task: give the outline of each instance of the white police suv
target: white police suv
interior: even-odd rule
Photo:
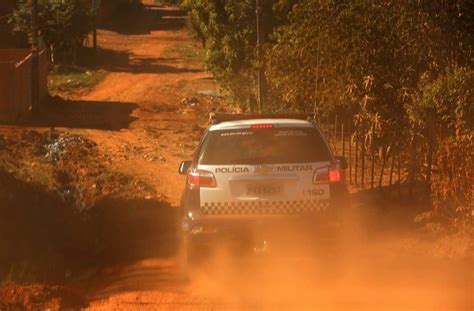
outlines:
[[[187,176],[181,203],[182,216],[181,220],[188,260],[197,251],[208,246],[213,246],[226,240],[245,242],[237,245],[248,245],[250,250],[255,250],[261,241],[257,241],[255,233],[261,231],[266,242],[283,221],[309,223],[311,227],[339,220],[338,216],[347,203],[348,192],[344,182],[346,163],[343,158],[334,157],[325,138],[317,126],[311,122],[309,115],[253,115],[233,114],[221,115],[211,115],[212,124],[206,131],[192,161],[184,161],[180,164],[179,173]]]

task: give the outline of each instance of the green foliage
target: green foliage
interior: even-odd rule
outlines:
[[[430,1],[349,1],[307,0],[294,7],[289,23],[278,30],[274,35],[278,43],[268,48],[268,75],[273,91],[279,95],[289,107],[307,110],[316,102],[318,107],[324,111],[332,110],[341,105],[376,114],[380,114],[383,120],[398,121],[403,120],[405,114],[404,104],[409,102],[423,76],[428,74],[434,77],[450,63],[465,63],[470,61],[473,38],[465,24],[470,20],[465,12],[469,2],[460,0],[447,3],[434,3]]]
[[[458,0],[449,2],[415,1],[396,2],[385,0],[367,2],[359,0],[347,1],[317,0],[294,1],[288,0],[261,0],[261,22],[266,59],[259,64],[256,63],[256,42],[255,1],[183,0],[183,7],[188,10],[188,24],[198,38],[208,45],[207,63],[208,67],[237,100],[248,104],[254,101],[256,85],[256,72],[259,65],[266,69],[271,106],[265,108],[270,111],[299,110],[312,111],[315,103],[320,111],[333,111],[339,107],[348,108],[353,112],[363,111],[373,118],[375,114],[391,124],[406,120],[404,105],[409,104],[417,90],[420,81],[427,76],[434,78],[448,66],[457,63],[464,66],[469,65],[472,60],[473,27],[474,11],[467,0]]]
[[[107,76],[107,72],[100,70],[75,70],[77,71],[59,72],[51,72],[48,77],[48,89],[51,95],[55,95],[64,92],[74,91],[74,90],[91,88],[96,85],[103,80]]]
[[[411,122],[423,128],[428,126],[428,122],[432,122],[443,131],[440,133],[443,137],[459,135],[469,130],[472,130],[474,125],[474,70],[457,66],[453,68],[447,68],[446,71],[433,81],[423,81],[412,103],[406,107]]]
[[[436,135],[438,148],[435,153],[434,160],[435,173],[431,185],[431,190],[433,205],[433,210],[429,215],[429,222],[437,221],[441,226],[447,224],[451,227],[459,227],[469,222],[473,208],[474,196],[474,188],[472,182],[474,178],[474,132],[473,128],[474,122],[474,70],[461,67],[448,68],[448,69],[433,81],[421,83],[420,90],[412,104],[407,107],[411,123],[420,128],[428,128],[432,126]],[[425,142],[429,143],[430,138],[429,133],[421,131],[420,135],[421,143]]]
[[[221,83],[224,88],[230,91],[233,98],[242,108],[247,109],[255,103],[256,85],[256,72],[259,65],[256,61],[256,23],[255,0],[233,0],[229,1],[215,0],[184,0],[182,6],[188,10],[188,23],[195,33],[197,37],[206,42],[208,49],[206,57],[206,63],[208,68]],[[283,24],[290,9],[292,1],[260,0],[261,14],[262,41],[271,40],[270,35],[277,26]]]
[[[469,224],[472,220],[474,208],[474,188],[473,184],[474,176],[474,131],[468,131],[456,136],[447,137],[440,142],[440,146],[435,157],[436,161],[437,173],[434,177],[431,187],[433,204],[433,210],[431,220],[436,220],[443,225],[449,228],[461,228]]]
[[[203,41],[203,45],[205,45],[206,35],[206,24],[208,19],[208,15],[204,2],[195,0],[184,0],[181,5],[188,13],[187,20],[187,24],[188,28],[192,31],[195,37],[196,38]]]
[[[192,45],[185,45],[179,44],[181,45],[172,45],[166,48],[162,53],[162,57],[178,57],[188,64],[192,65],[197,64],[201,65],[203,62],[205,54],[203,49]]]
[[[77,48],[81,46],[85,38],[91,29],[91,14],[83,0],[66,0],[62,1],[54,0],[39,0],[38,7],[38,26],[39,32],[46,45],[50,50],[53,62],[62,62],[69,63],[74,62]],[[15,10],[10,21],[13,25],[14,32],[31,33],[31,0],[24,0],[19,2],[17,10]]]

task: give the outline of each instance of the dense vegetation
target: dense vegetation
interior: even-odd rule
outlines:
[[[183,0],[183,7],[188,10],[190,28],[207,46],[207,66],[221,82],[236,103],[246,110],[255,107],[258,69],[264,68],[266,94],[263,111],[316,111],[320,117],[339,113],[350,119],[361,130],[365,144],[377,144],[376,149],[387,145],[395,138],[404,143],[405,153],[425,156],[435,140],[433,177],[422,177],[431,184],[434,212],[448,223],[470,217],[473,199],[473,155],[474,90],[472,49],[474,41],[474,4],[468,0],[439,1],[421,0],[417,1],[307,0],[300,1],[284,0],[260,0],[261,35],[264,43],[261,47],[262,58],[257,60],[256,45],[256,1],[250,0]],[[420,169],[408,172],[416,179],[423,168],[419,162]]]

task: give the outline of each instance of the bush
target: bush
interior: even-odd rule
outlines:
[[[446,138],[440,142],[440,147],[435,157],[437,170],[433,177],[433,181],[431,186],[433,203],[433,210],[431,216],[442,224],[452,228],[464,227],[472,221],[474,204],[474,188],[472,182],[474,179],[474,133],[472,131],[453,137]]]
[[[431,125],[436,141],[437,149],[434,155],[432,185],[431,183],[432,211],[427,214],[429,221],[435,220],[438,225],[448,225],[448,227],[457,227],[470,221],[472,216],[472,211],[474,199],[474,189],[472,183],[474,179],[474,109],[472,105],[474,101],[474,70],[456,66],[448,69],[436,79],[422,83],[419,91],[412,104],[407,107],[410,120],[413,125],[421,129],[428,129]],[[420,133],[423,142],[427,145],[430,139],[426,130]]]

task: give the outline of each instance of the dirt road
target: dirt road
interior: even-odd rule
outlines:
[[[195,272],[189,282],[180,281],[174,252],[157,257],[154,252],[143,252],[143,249],[154,249],[157,245],[146,243],[168,243],[168,240],[150,239],[133,242],[140,245],[141,253],[115,264],[108,264],[89,276],[76,281],[87,300],[87,310],[359,310],[468,310],[472,305],[472,289],[471,262],[467,259],[450,260],[437,258],[430,242],[412,238],[410,228],[399,228],[392,216],[364,206],[360,202],[354,205],[366,214],[358,219],[374,228],[368,233],[356,234],[357,230],[348,232],[340,242],[343,246],[336,252],[305,253],[308,245],[301,245],[301,255],[282,258],[262,257],[229,259],[224,252]],[[107,155],[107,164],[112,170],[131,175],[155,187],[156,198],[141,198],[152,201],[168,202],[174,209],[178,204],[183,180],[176,172],[179,161],[190,158],[206,124],[207,114],[218,103],[210,94],[216,93],[218,87],[203,69],[201,64],[189,57],[192,50],[187,48],[196,44],[184,28],[184,13],[176,9],[155,7],[147,10],[140,18],[123,28],[99,31],[99,66],[111,73],[93,89],[84,93],[68,95],[72,107],[66,118],[57,123],[56,127],[88,138],[96,143],[102,154]],[[127,236],[127,229],[117,227],[117,236]],[[129,248],[132,254],[139,248]]]
[[[184,29],[184,13],[176,10],[150,8],[135,25],[130,25],[130,31],[137,34],[127,34],[104,30],[99,31],[99,45],[102,50],[98,62],[104,69],[111,72],[104,81],[87,94],[72,99],[93,103],[104,103],[104,115],[110,115],[110,126],[119,121],[114,117],[121,112],[113,103],[127,105],[133,109],[130,119],[130,124],[119,131],[109,131],[90,129],[84,130],[84,134],[99,142],[103,152],[114,156],[114,165],[126,173],[132,173],[156,185],[159,192],[173,205],[177,205],[182,180],[175,175],[179,161],[184,158],[189,158],[201,133],[200,125],[205,124],[211,98],[198,94],[215,92],[218,88],[213,82],[210,75],[204,71],[201,64],[186,60],[179,50],[196,44]],[[196,97],[199,101],[195,106],[191,103],[182,105],[182,100],[191,97]]]

